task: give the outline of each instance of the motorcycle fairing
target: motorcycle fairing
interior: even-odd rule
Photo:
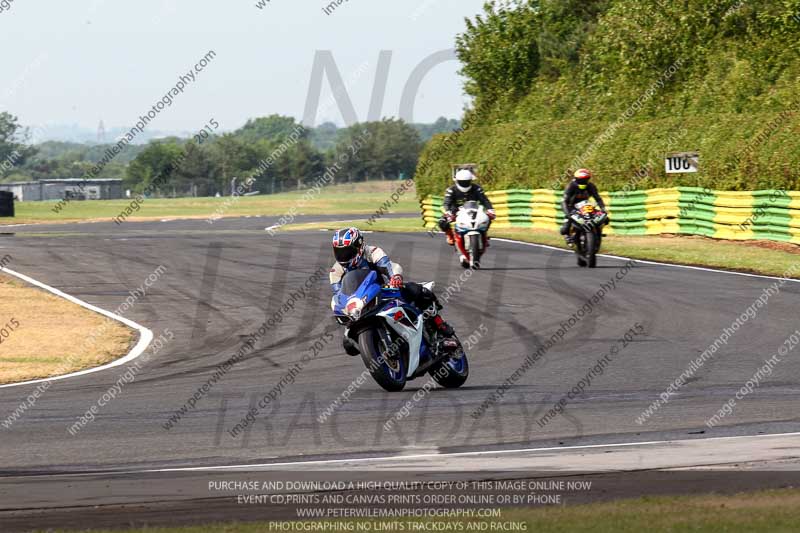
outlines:
[[[420,353],[422,349],[424,315],[420,314],[415,319],[409,315],[407,310],[402,306],[396,305],[387,308],[376,314],[385,320],[387,324],[407,342],[409,346],[409,358],[407,370],[407,377],[411,377],[416,371],[419,366],[420,360]]]

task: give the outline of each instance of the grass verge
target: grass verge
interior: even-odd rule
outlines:
[[[133,340],[133,332],[121,324],[38,289],[30,287],[14,278],[0,275],[0,384],[10,383],[60,375],[101,365],[117,358],[127,352]],[[92,343],[83,342],[89,338],[93,339]]]
[[[303,200],[307,191],[233,198],[229,197],[179,198],[174,199],[152,198],[143,200],[126,220],[136,221],[169,218],[208,218],[217,215],[228,217],[243,216],[284,216],[293,206],[297,211],[296,215],[349,214],[360,214],[371,215],[387,201],[403,182],[399,181],[372,181],[366,182],[329,186]],[[4,224],[37,223],[51,223],[110,220],[117,217],[132,205],[132,199],[117,200],[75,201],[68,203],[59,214],[52,211],[56,202],[20,202],[16,204],[16,218],[0,219],[0,227]],[[413,188],[404,192],[398,203],[390,206],[390,212],[417,212],[419,208]]]
[[[601,253],[624,256],[632,258],[776,276],[781,276],[794,267],[795,278],[800,277],[800,246],[769,241],[752,241],[740,242],[726,241],[696,236],[655,235],[651,236],[609,236],[604,239]],[[387,219],[381,219],[368,226],[365,220],[345,220],[334,222],[295,224],[287,226],[287,230],[335,229],[353,224],[361,229],[382,232],[428,232],[417,216]],[[507,228],[491,230],[492,237],[515,239],[521,241],[548,245],[566,249],[563,238],[556,232],[525,228]],[[433,237],[443,240],[443,236],[438,234]]]
[[[382,528],[374,521],[335,521],[324,523],[303,523],[308,526],[331,524],[329,528],[302,529],[292,528],[290,523],[267,522],[235,524],[217,524],[188,527],[150,528],[131,530],[152,533],[256,533],[270,531],[462,531],[524,531],[540,533],[572,532],[617,533],[652,531],[715,533],[742,531],[796,532],[800,517],[800,489],[784,489],[726,496],[716,495],[665,497],[649,497],[583,505],[502,510],[501,518],[469,519],[396,520],[381,522]],[[515,524],[515,528],[490,527],[495,524]],[[478,524],[486,524],[486,529],[481,528]],[[287,524],[282,529],[278,524]]]

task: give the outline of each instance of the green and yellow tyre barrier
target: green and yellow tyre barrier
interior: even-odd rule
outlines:
[[[800,192],[775,190],[732,192],[690,187],[678,187],[625,192],[602,193],[612,222],[606,229],[606,234],[631,235],[686,234],[730,240],[769,240],[800,244]],[[497,212],[496,228],[529,227],[539,229],[556,230],[563,220],[560,204],[562,191],[512,189],[505,191],[492,191],[487,193]],[[442,196],[429,196],[421,201],[422,218],[426,227],[435,228],[442,213]]]

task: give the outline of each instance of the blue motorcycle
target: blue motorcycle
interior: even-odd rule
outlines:
[[[408,381],[428,373],[442,387],[457,388],[467,381],[469,370],[467,356],[460,342],[456,351],[445,352],[440,346],[440,333],[426,326],[424,313],[404,300],[401,290],[382,287],[378,273],[367,269],[349,271],[343,278],[341,290],[333,299],[332,306],[336,320],[341,325],[346,326],[345,335],[355,343],[366,367],[376,382],[387,391],[401,391]],[[433,287],[433,282],[423,285],[429,289]]]

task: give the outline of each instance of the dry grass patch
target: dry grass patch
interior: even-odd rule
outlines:
[[[30,287],[14,278],[0,274],[0,384],[9,383],[64,374],[104,364],[127,353],[134,339],[134,333],[123,325],[44,291]]]

